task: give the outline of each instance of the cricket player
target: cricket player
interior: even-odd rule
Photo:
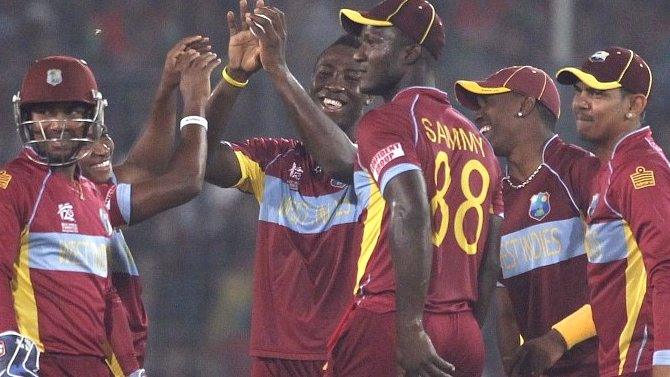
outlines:
[[[362,228],[358,224],[360,208],[351,185],[355,148],[352,142],[356,123],[368,98],[359,91],[361,67],[352,57],[360,43],[352,35],[339,38],[322,52],[316,62],[311,88],[304,90],[289,71],[284,58],[286,34],[281,11],[257,2],[253,13],[248,12],[246,1],[240,1],[240,19],[229,11],[228,20],[230,30],[229,61],[209,103],[208,114],[212,126],[208,135],[210,144],[206,181],[221,187],[234,187],[255,197],[260,205],[254,272],[250,353],[252,357],[251,376],[313,377],[322,376],[327,356],[327,341],[341,317],[350,305]],[[289,109],[303,140],[261,137],[233,143],[220,141],[237,97],[243,93],[250,77],[263,67]],[[337,152],[338,158],[330,159],[326,149]]]
[[[508,375],[593,376],[598,375],[595,332],[588,297],[582,211],[588,204],[588,195],[577,196],[572,185],[587,186],[591,175],[587,172],[597,170],[599,163],[596,157],[583,149],[564,143],[555,133],[555,126],[560,114],[560,97],[554,82],[543,70],[530,66],[514,66],[501,69],[482,81],[459,80],[456,84],[456,97],[462,105],[475,112],[475,121],[492,145],[496,155],[506,158],[508,174],[503,180],[503,195],[506,215],[503,221],[500,254],[503,280],[497,289],[499,343],[505,371]],[[577,165],[582,166],[570,180],[562,178],[560,172],[570,172]],[[525,339],[522,346],[519,341],[520,335]]]
[[[566,67],[557,72],[558,83],[573,86],[575,90],[572,103],[578,134],[593,145],[601,164],[600,169],[596,171],[586,218],[587,223],[586,250],[589,262],[588,279],[593,316],[599,339],[598,359],[601,376],[670,376],[670,234],[665,223],[670,213],[670,193],[667,189],[670,179],[670,166],[661,148],[654,142],[650,128],[644,125],[644,116],[652,87],[652,71],[644,59],[630,49],[615,46],[594,53],[579,67]]]
[[[471,122],[451,106],[446,93],[435,88],[435,67],[445,45],[444,25],[430,2],[423,0],[386,0],[365,13],[343,8],[340,14],[344,29],[360,38],[362,44],[354,58],[364,66],[360,91],[384,98],[384,105],[367,113],[358,124],[358,158],[354,179],[358,199],[366,206],[360,221],[364,224],[354,305],[334,335],[328,373],[337,376],[449,376],[477,376],[482,374],[484,353],[481,331],[473,313],[478,297],[478,277],[489,235],[498,233],[491,224],[495,213],[502,213],[499,165],[491,147]]]
[[[206,120],[202,115],[210,91],[209,74],[220,63],[215,54],[191,51],[184,55],[188,61],[180,83],[186,116],[182,122],[181,140],[169,169],[155,179],[131,185],[123,184],[96,185],[81,175],[77,163],[105,131],[104,120],[105,101],[100,93],[93,73],[83,60],[67,56],[52,56],[38,60],[31,65],[14,100],[16,122],[24,147],[18,157],[4,166],[0,178],[0,339],[0,372],[10,375],[52,377],[73,376],[112,376],[105,359],[110,351],[106,325],[107,297],[111,288],[108,276],[107,252],[114,227],[139,222],[161,211],[188,201],[201,190],[206,156]],[[135,377],[144,374],[141,369],[131,373]]]

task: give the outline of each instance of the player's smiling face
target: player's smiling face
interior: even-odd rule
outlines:
[[[354,60],[353,56],[356,49],[345,45],[335,45],[326,50],[319,59],[316,65],[310,93],[313,99],[331,119],[343,129],[347,129],[353,126],[360,117],[367,98],[360,90],[360,82],[362,70],[361,64]]]
[[[572,109],[575,116],[577,131],[582,138],[597,145],[605,145],[612,144],[625,130],[625,116],[629,108],[629,104],[621,89],[601,90],[594,89],[587,86],[580,81],[574,85],[575,91],[572,103]]]
[[[34,139],[39,142],[36,145],[38,152],[52,162],[65,162],[80,151],[83,146],[82,141],[75,141],[70,139],[80,139],[85,136],[87,125],[79,119],[87,118],[87,108],[85,105],[71,102],[53,102],[51,103],[43,103],[32,105],[30,109],[30,120],[35,122],[31,124],[31,132],[35,135]]]
[[[89,154],[80,160],[79,165],[82,170],[82,173],[88,178],[97,183],[104,183],[109,181],[112,176],[112,165],[111,160],[114,150],[114,141],[107,135],[103,135],[99,141],[94,144]]]
[[[505,157],[509,156],[514,146],[514,139],[517,135],[514,125],[516,123],[514,116],[519,110],[520,106],[519,95],[510,92],[508,93],[489,95],[478,95],[477,100],[479,108],[475,113],[475,123],[479,128],[481,133],[490,141],[496,155]]]
[[[390,93],[394,92],[403,74],[403,69],[401,56],[404,40],[399,30],[394,27],[379,27],[365,26],[361,32],[360,38],[362,44],[355,55],[355,59],[363,64],[364,72],[361,79],[361,92],[371,95],[380,96],[386,96]]]

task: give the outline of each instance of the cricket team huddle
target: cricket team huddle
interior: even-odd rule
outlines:
[[[481,326],[494,305],[498,347],[505,376],[670,376],[670,233],[662,226],[670,213],[670,165],[643,120],[653,84],[651,69],[640,55],[624,47],[608,47],[585,58],[582,66],[561,68],[554,76],[530,65],[504,67],[482,80],[457,80],[455,98],[470,113],[463,115],[452,106],[446,92],[436,88],[438,62],[445,49],[445,26],[429,0],[385,0],[367,11],[341,9],[340,21],[345,33],[320,53],[307,91],[286,66],[287,29],[283,12],[258,0],[253,7],[241,0],[239,12],[226,14],[230,34],[227,61],[218,84],[211,89],[210,75],[222,63],[205,36],[187,36],[169,50],[147,124],[122,163],[111,165],[115,145],[104,123],[106,102],[87,63],[71,56],[51,56],[37,60],[29,68],[13,101],[16,127],[24,146],[16,158],[0,167],[0,376],[81,377],[144,376],[148,322],[142,299],[139,273],[121,230],[193,199],[207,183],[252,194],[259,203],[250,336],[251,377],[482,376],[485,356]],[[226,139],[236,101],[253,75],[264,69],[286,109],[300,139],[259,137],[237,142]],[[573,87],[572,113],[578,134],[590,145],[589,151],[562,141],[555,130],[562,103],[555,82]],[[508,166],[502,171],[498,158],[504,157]],[[177,97],[182,99],[179,128]],[[377,97],[382,105],[366,109]]]

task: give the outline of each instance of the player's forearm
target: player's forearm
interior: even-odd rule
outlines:
[[[654,324],[654,365],[670,367],[670,261],[664,261],[655,266],[651,273],[651,285],[653,288],[652,305]]]
[[[126,160],[123,164],[115,168],[118,180],[129,183],[133,183],[163,173],[175,149],[176,127],[176,91],[174,87],[169,87],[161,81],[154,98],[151,114],[140,136],[132,147]]]
[[[402,331],[422,321],[425,304],[432,266],[433,248],[430,236],[431,232],[428,203],[425,194],[425,185],[419,171],[403,173],[392,179],[387,185],[384,196],[390,206],[390,234],[391,254],[395,273],[396,285],[396,322],[398,330]]]
[[[223,79],[221,79],[213,91],[207,102],[205,110],[206,116],[209,122],[209,128],[207,133],[208,143],[211,145],[217,144],[222,139],[230,117],[233,112],[234,106],[239,95],[244,89],[232,86]],[[237,80],[246,81],[241,78],[242,73],[231,72],[230,74]]]
[[[478,277],[478,300],[475,307],[475,316],[480,326],[483,326],[484,322],[489,311],[490,304],[496,284],[501,275],[500,258],[500,227],[502,223],[502,217],[495,215],[491,215],[489,222],[489,230],[484,258]]]
[[[572,348],[575,345],[596,335],[595,325],[593,320],[591,306],[587,304],[572,313],[551,327],[561,335],[568,349]]]
[[[496,320],[497,336],[497,340],[498,346],[503,362],[511,360],[514,354],[520,345],[520,333],[513,310],[513,306],[507,292],[507,288],[503,287],[499,287],[495,289],[495,302],[498,315]]]
[[[269,75],[298,131],[310,154],[319,164],[322,168],[342,181],[349,182],[353,181],[353,168],[356,151],[354,145],[344,131],[330,118],[324,112],[313,100],[288,69],[288,68],[270,72]]]
[[[203,127],[196,125],[188,125],[181,130],[182,139],[170,163],[170,170],[152,180],[133,185],[132,192],[131,224],[135,224],[145,220],[163,211],[188,202],[201,192],[205,173],[206,151],[206,132]]]

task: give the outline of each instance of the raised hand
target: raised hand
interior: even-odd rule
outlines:
[[[397,332],[397,363],[402,370],[400,375],[406,377],[423,376],[450,377],[449,373],[454,371],[454,366],[442,359],[437,353],[428,335],[421,326],[411,326],[413,328]]]
[[[179,67],[179,62],[184,62],[184,59],[179,59],[179,57],[187,51],[192,50],[202,54],[212,51],[209,39],[210,38],[197,35],[183,38],[170,49],[167,53],[161,78],[161,84],[170,89],[176,89],[180,81],[181,73],[185,67],[183,65]]]
[[[286,60],[285,56],[287,33],[284,13],[275,7],[257,7],[252,14],[247,14],[245,21],[247,26],[257,37],[260,44],[260,60],[264,69],[270,73],[274,72],[278,70],[286,69]]]
[[[247,14],[249,13],[247,0],[240,0],[239,5],[239,21],[235,16],[234,12],[230,11],[227,14],[227,19],[230,37],[228,51],[229,60],[228,65],[228,73],[236,80],[243,82],[247,80],[250,76],[261,68],[260,55],[260,45],[257,39],[249,29],[248,25],[244,21]],[[264,6],[264,0],[258,0],[256,4],[256,9]]]
[[[183,68],[181,72],[181,78],[179,85],[184,103],[184,113],[191,115],[199,115],[204,114],[204,108],[211,92],[211,85],[210,78],[212,70],[218,66],[221,62],[215,53],[209,52],[202,54],[192,49],[190,49],[179,56],[177,65]]]

